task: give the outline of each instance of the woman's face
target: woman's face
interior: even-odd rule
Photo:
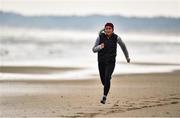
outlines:
[[[113,30],[111,26],[106,26],[105,29],[105,34],[109,36],[113,33]]]

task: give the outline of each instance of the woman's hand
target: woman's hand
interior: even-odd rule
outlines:
[[[101,43],[100,45],[102,50],[104,47],[104,43]]]
[[[130,64],[130,58],[129,57],[126,59],[128,64],[129,62]]]
[[[104,28],[99,31],[99,35],[102,35],[100,34],[104,33],[105,28],[104,30]]]

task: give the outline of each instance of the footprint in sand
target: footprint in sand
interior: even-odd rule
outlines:
[[[172,94],[166,97],[161,98],[153,97],[143,99],[135,100],[128,101],[122,102],[120,105],[119,101],[116,101],[115,103],[110,110],[105,113],[107,114],[117,112],[124,112],[134,110],[146,108],[151,107],[155,107],[167,105],[172,104],[178,104],[180,101],[177,100],[180,100],[180,97],[176,97],[178,96],[174,94]],[[149,100],[146,100],[147,99]]]
[[[175,102],[171,102],[171,104],[178,104],[180,102],[177,101],[173,101]]]
[[[162,97],[155,97],[143,98],[136,100],[138,99],[132,99],[124,102],[120,102],[119,100],[115,102],[112,106],[112,107],[109,108],[105,110],[96,110],[99,112],[89,113],[84,113],[80,112],[76,114],[80,116],[81,117],[95,117],[97,115],[106,115],[114,113],[125,112],[139,109],[143,109],[147,108],[154,107],[162,106],[172,104],[179,104],[180,102],[180,97],[177,96],[179,95],[173,94],[170,95],[165,97],[160,98]],[[166,112],[166,114],[169,114],[169,112]]]
[[[168,112],[166,112],[166,114],[171,114]]]
[[[57,113],[54,111],[52,111],[52,113]]]

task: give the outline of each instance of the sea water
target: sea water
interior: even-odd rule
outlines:
[[[82,69],[78,70],[50,73],[52,74],[40,74],[6,73],[1,73],[1,79],[62,79],[82,79],[91,78],[98,75],[97,57],[97,53],[92,53],[92,48],[95,42],[98,35],[98,31],[89,31],[54,29],[41,29],[29,28],[7,27],[1,27],[0,40],[0,66],[33,66],[56,67],[77,67]],[[144,73],[169,72],[180,68],[180,35],[160,34],[145,34],[137,32],[132,33],[122,32],[115,32],[120,36],[126,45],[131,59],[131,63],[127,65],[124,55],[119,45],[118,47],[116,60],[117,62],[114,73],[117,74]]]

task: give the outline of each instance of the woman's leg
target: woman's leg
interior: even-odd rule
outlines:
[[[98,66],[100,78],[103,85],[105,84],[105,63],[102,62],[98,62]]]
[[[104,95],[107,96],[110,88],[110,83],[111,77],[115,67],[115,62],[111,62],[113,63],[108,63],[106,66],[105,73],[105,77],[104,90]]]

